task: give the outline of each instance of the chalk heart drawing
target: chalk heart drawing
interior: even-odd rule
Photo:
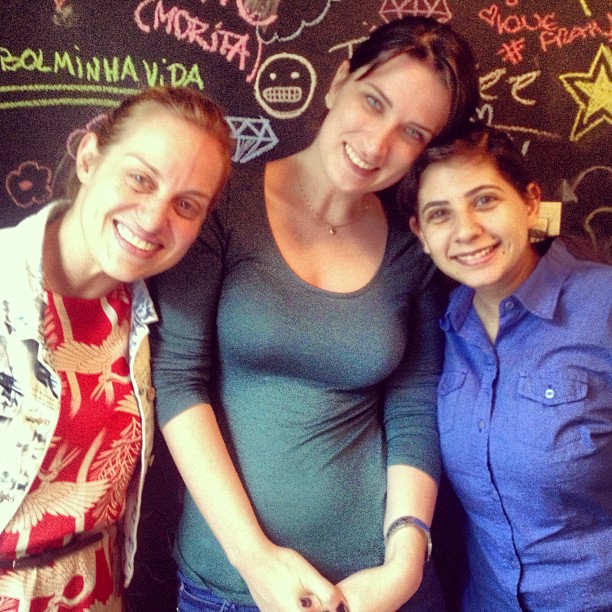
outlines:
[[[499,14],[499,10],[497,6],[493,4],[487,9],[482,9],[479,13],[480,18],[491,26],[494,26],[496,18]]]
[[[289,119],[297,117],[304,113],[312,100],[317,81],[317,75],[310,62],[300,55],[288,53],[279,53],[266,59],[258,71],[254,87],[255,96],[259,104],[270,116],[280,119]]]
[[[570,136],[570,141],[577,141],[590,131],[604,123],[612,124],[612,51],[608,46],[601,44],[599,49],[587,73],[568,73],[559,76],[565,88],[579,107]]]
[[[29,208],[35,205],[40,205],[46,203],[51,198],[52,192],[51,187],[52,173],[50,169],[40,164],[36,161],[28,161],[21,164],[7,175],[5,183],[6,190],[13,201],[16,205],[22,208]]]

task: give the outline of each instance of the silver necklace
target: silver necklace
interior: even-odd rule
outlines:
[[[315,219],[320,223],[326,226],[330,235],[335,236],[338,230],[354,224],[360,221],[367,213],[370,207],[370,201],[366,202],[362,207],[361,212],[357,217],[347,222],[340,224],[330,224],[321,213],[315,209],[307,197],[301,181],[299,181],[298,186],[303,200],[307,205],[309,210]]]

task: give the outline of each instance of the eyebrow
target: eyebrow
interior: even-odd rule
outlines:
[[[487,189],[492,189],[497,191],[501,191],[501,188],[494,184],[484,184],[476,187],[466,192],[462,197],[471,197],[477,194],[479,191]],[[449,204],[449,200],[432,200],[424,204],[420,212],[425,212],[428,208]]]

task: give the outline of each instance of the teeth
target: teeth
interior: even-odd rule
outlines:
[[[146,251],[152,251],[158,248],[156,244],[146,241],[135,235],[130,229],[123,225],[117,222],[116,227],[118,232],[120,236],[130,244],[135,247],[141,250]]]
[[[374,166],[365,162],[359,157],[355,151],[349,144],[345,144],[345,150],[350,160],[357,166],[365,170],[370,170],[374,168]]]
[[[463,261],[468,263],[472,261],[480,258],[489,254],[494,249],[493,245],[468,254],[460,255],[456,256],[456,259]]]

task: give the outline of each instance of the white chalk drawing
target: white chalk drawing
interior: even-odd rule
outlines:
[[[260,116],[259,118],[226,116],[226,120],[230,127],[232,134],[236,141],[236,147],[232,158],[234,162],[245,163],[259,156],[275,147],[279,141],[270,124],[269,119]]]
[[[302,33],[305,28],[313,27],[319,24],[324,20],[333,4],[342,0],[323,0],[319,9],[316,5],[322,0],[309,0],[307,4],[294,3],[291,7],[290,16],[294,18],[297,11],[298,13],[297,25],[293,25],[295,19],[286,18],[281,15],[279,19],[273,23],[271,27],[257,27],[257,37],[266,45],[278,42],[287,42],[296,39]],[[307,11],[314,16],[310,19],[303,19],[299,17],[300,12]]]
[[[301,55],[289,53],[280,53],[271,56],[264,61],[257,74],[254,87],[255,96],[260,105],[270,116],[280,119],[289,119],[297,117],[304,113],[312,100],[317,82],[317,75],[310,62]]]
[[[559,76],[565,88],[579,107],[569,139],[573,141],[578,141],[590,131],[604,123],[612,124],[612,49],[602,44],[599,49],[587,73],[567,73]]]

